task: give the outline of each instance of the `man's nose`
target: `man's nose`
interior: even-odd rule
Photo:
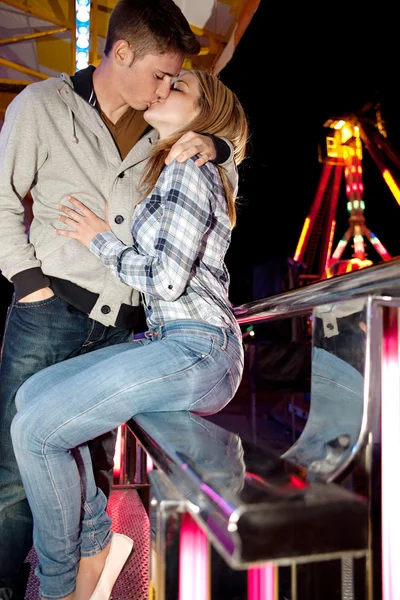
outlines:
[[[163,81],[157,90],[157,94],[160,99],[165,99],[169,96],[170,90],[170,86],[169,82]]]

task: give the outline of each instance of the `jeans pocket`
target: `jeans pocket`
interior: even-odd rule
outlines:
[[[190,356],[197,357],[200,361],[212,354],[215,346],[215,341],[213,337],[207,334],[201,333],[189,333],[187,334],[178,334],[176,337],[177,341],[181,347],[185,348],[185,352]],[[168,338],[171,339],[176,336],[171,336]]]
[[[218,412],[231,401],[237,388],[236,382],[233,377],[231,369],[227,369],[227,370],[217,383],[201,398],[191,404],[188,410],[199,415],[210,415]]]
[[[57,295],[53,294],[54,295],[46,299],[35,301],[27,302],[15,301],[15,306],[18,308],[40,308],[40,307],[48,305],[52,303],[59,298],[58,297]]]

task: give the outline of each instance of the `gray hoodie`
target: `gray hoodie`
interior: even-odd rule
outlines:
[[[7,279],[21,282],[25,272],[29,274],[30,285],[23,285],[23,296],[49,284],[52,277],[60,278],[96,294],[96,300],[89,316],[105,325],[114,326],[122,305],[126,307],[139,306],[139,293],[120,281],[80,242],[55,234],[55,228],[67,228],[58,218],[60,204],[68,204],[67,197],[72,194],[101,218],[105,218],[105,202],[108,202],[108,219],[114,234],[127,245],[132,244],[131,223],[133,209],[139,197],[138,184],[146,161],[159,134],[153,129],[140,139],[123,161],[111,135],[97,111],[73,90],[72,82],[68,75],[62,74],[60,79],[54,78],[27,86],[9,105],[0,135],[0,269]],[[28,235],[25,229],[23,200],[30,189],[33,200],[33,218]],[[233,161],[231,157],[226,164],[231,179],[237,178]]]

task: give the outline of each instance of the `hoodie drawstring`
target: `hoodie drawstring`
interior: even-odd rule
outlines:
[[[75,121],[74,114],[71,108],[69,106],[69,114],[72,130],[72,141],[75,143],[79,143],[79,140],[76,134],[75,125]]]

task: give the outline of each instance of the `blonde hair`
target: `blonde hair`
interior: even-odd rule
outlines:
[[[248,121],[244,110],[237,96],[223,84],[217,76],[203,70],[191,70],[187,72],[195,76],[199,85],[200,96],[198,101],[200,109],[199,114],[184,128],[176,132],[172,135],[157,142],[147,164],[141,180],[141,184],[143,192],[141,199],[145,198],[153,189],[160,174],[165,165],[165,159],[174,143],[187,131],[196,131],[200,133],[207,133],[226,138],[232,143],[234,159],[238,166],[246,157],[246,146],[248,138]],[[228,213],[232,228],[236,223],[236,211],[234,191],[223,168],[217,165],[225,191],[228,207]]]

